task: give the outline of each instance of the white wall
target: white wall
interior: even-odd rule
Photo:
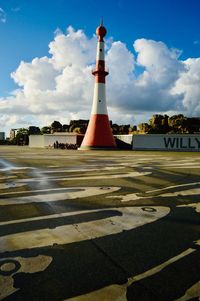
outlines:
[[[129,134],[125,135],[115,135],[113,136],[120,140],[128,144],[132,145],[133,135],[132,134]]]
[[[77,142],[77,136],[75,135],[63,134],[59,135],[53,134],[46,134],[42,135],[30,135],[29,138],[29,147],[46,147],[53,146],[53,145],[57,140],[59,144],[60,143],[76,144]]]
[[[44,135],[30,135],[29,138],[29,147],[44,147]]]
[[[172,134],[168,135],[160,134],[146,134],[142,135],[114,135],[119,139],[128,144],[132,144],[134,150],[161,150],[168,151],[166,150],[175,151],[200,151],[200,135],[192,135],[178,134],[180,135]],[[64,135],[45,134],[43,135],[29,135],[29,147],[46,147],[53,146],[54,142],[58,141],[58,143],[66,143],[77,144],[77,136],[75,135],[64,134]]]
[[[133,135],[133,150],[158,150],[183,151],[200,151],[200,135],[170,134],[171,135],[163,134],[147,134],[143,135]]]
[[[44,134],[44,145],[45,147],[52,146],[53,146],[53,145],[57,140],[59,144],[60,143],[76,144],[76,135],[69,135],[63,134],[65,135]]]

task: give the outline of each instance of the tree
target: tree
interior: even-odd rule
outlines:
[[[40,128],[35,126],[29,126],[28,131],[28,135],[37,135],[41,134]]]
[[[65,124],[64,123],[63,127],[62,127],[64,132],[69,132],[69,125]]]
[[[44,134],[50,134],[51,132],[51,128],[49,126],[45,126],[41,128],[41,133]]]
[[[58,132],[62,132],[62,125],[59,121],[55,121],[51,124],[50,128],[51,126],[51,133]]]
[[[117,124],[112,124],[112,130],[113,134],[119,134],[119,125]]]
[[[13,143],[19,145],[28,145],[29,141],[28,134],[28,130],[24,128],[19,128],[21,129],[18,129],[16,136],[13,140]]]

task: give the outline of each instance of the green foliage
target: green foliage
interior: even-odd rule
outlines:
[[[13,144],[20,145],[28,145],[29,141],[28,134],[28,130],[24,128],[20,128],[20,130],[19,128],[15,137],[12,142]]]
[[[62,132],[62,128],[63,130],[62,125],[59,121],[55,121],[51,124],[50,128],[51,126],[51,130],[52,134],[54,132]]]
[[[51,128],[49,126],[45,126],[41,128],[41,133],[44,134],[50,134],[51,132]]]
[[[28,131],[28,135],[37,135],[41,134],[40,128],[35,126],[29,126]]]

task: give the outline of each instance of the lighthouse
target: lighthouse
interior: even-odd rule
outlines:
[[[110,124],[107,110],[106,97],[106,77],[109,73],[105,68],[104,40],[106,33],[106,29],[101,22],[97,28],[96,33],[98,37],[97,49],[96,58],[96,64],[95,68],[92,72],[95,78],[93,101],[92,109],[90,119],[85,136],[81,145],[80,150],[103,150],[116,149],[116,145],[115,140],[113,136],[112,131]]]

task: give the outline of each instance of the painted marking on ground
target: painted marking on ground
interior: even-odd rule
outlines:
[[[121,187],[77,187],[73,188],[63,188],[68,191],[66,192],[59,192],[60,189],[39,190],[41,193],[41,191],[50,192],[45,194],[40,194],[28,196],[18,197],[16,198],[0,199],[0,205],[22,204],[34,202],[38,203],[41,202],[53,202],[62,200],[66,200],[80,198],[89,197],[89,196],[105,194],[118,191]],[[77,190],[78,191],[73,191],[73,190]],[[57,193],[54,191],[58,191]],[[71,192],[69,191],[72,190]]]
[[[151,210],[144,210],[143,207],[130,207],[102,209],[98,211],[98,212],[106,210],[116,211],[122,216],[114,216],[100,220],[96,220],[88,222],[85,222],[74,225],[68,225],[60,226],[54,229],[48,229],[50,228],[13,234],[0,237],[0,250],[1,252],[17,250],[47,246],[55,244],[63,244],[86,240],[113,234],[119,233],[123,231],[132,229],[154,221],[167,215],[171,210],[167,207],[156,206]],[[89,210],[85,211],[82,211],[82,214],[89,213],[97,212],[96,210]],[[76,217],[76,212],[74,214]]]
[[[18,290],[17,288],[14,288],[14,280],[12,276],[13,274],[22,272],[27,273],[34,273],[38,272],[43,271],[49,266],[52,261],[52,257],[49,256],[39,255],[38,256],[29,258],[18,257],[6,258],[0,259],[0,300],[1,300]],[[7,272],[7,276],[3,275],[6,270]]]

